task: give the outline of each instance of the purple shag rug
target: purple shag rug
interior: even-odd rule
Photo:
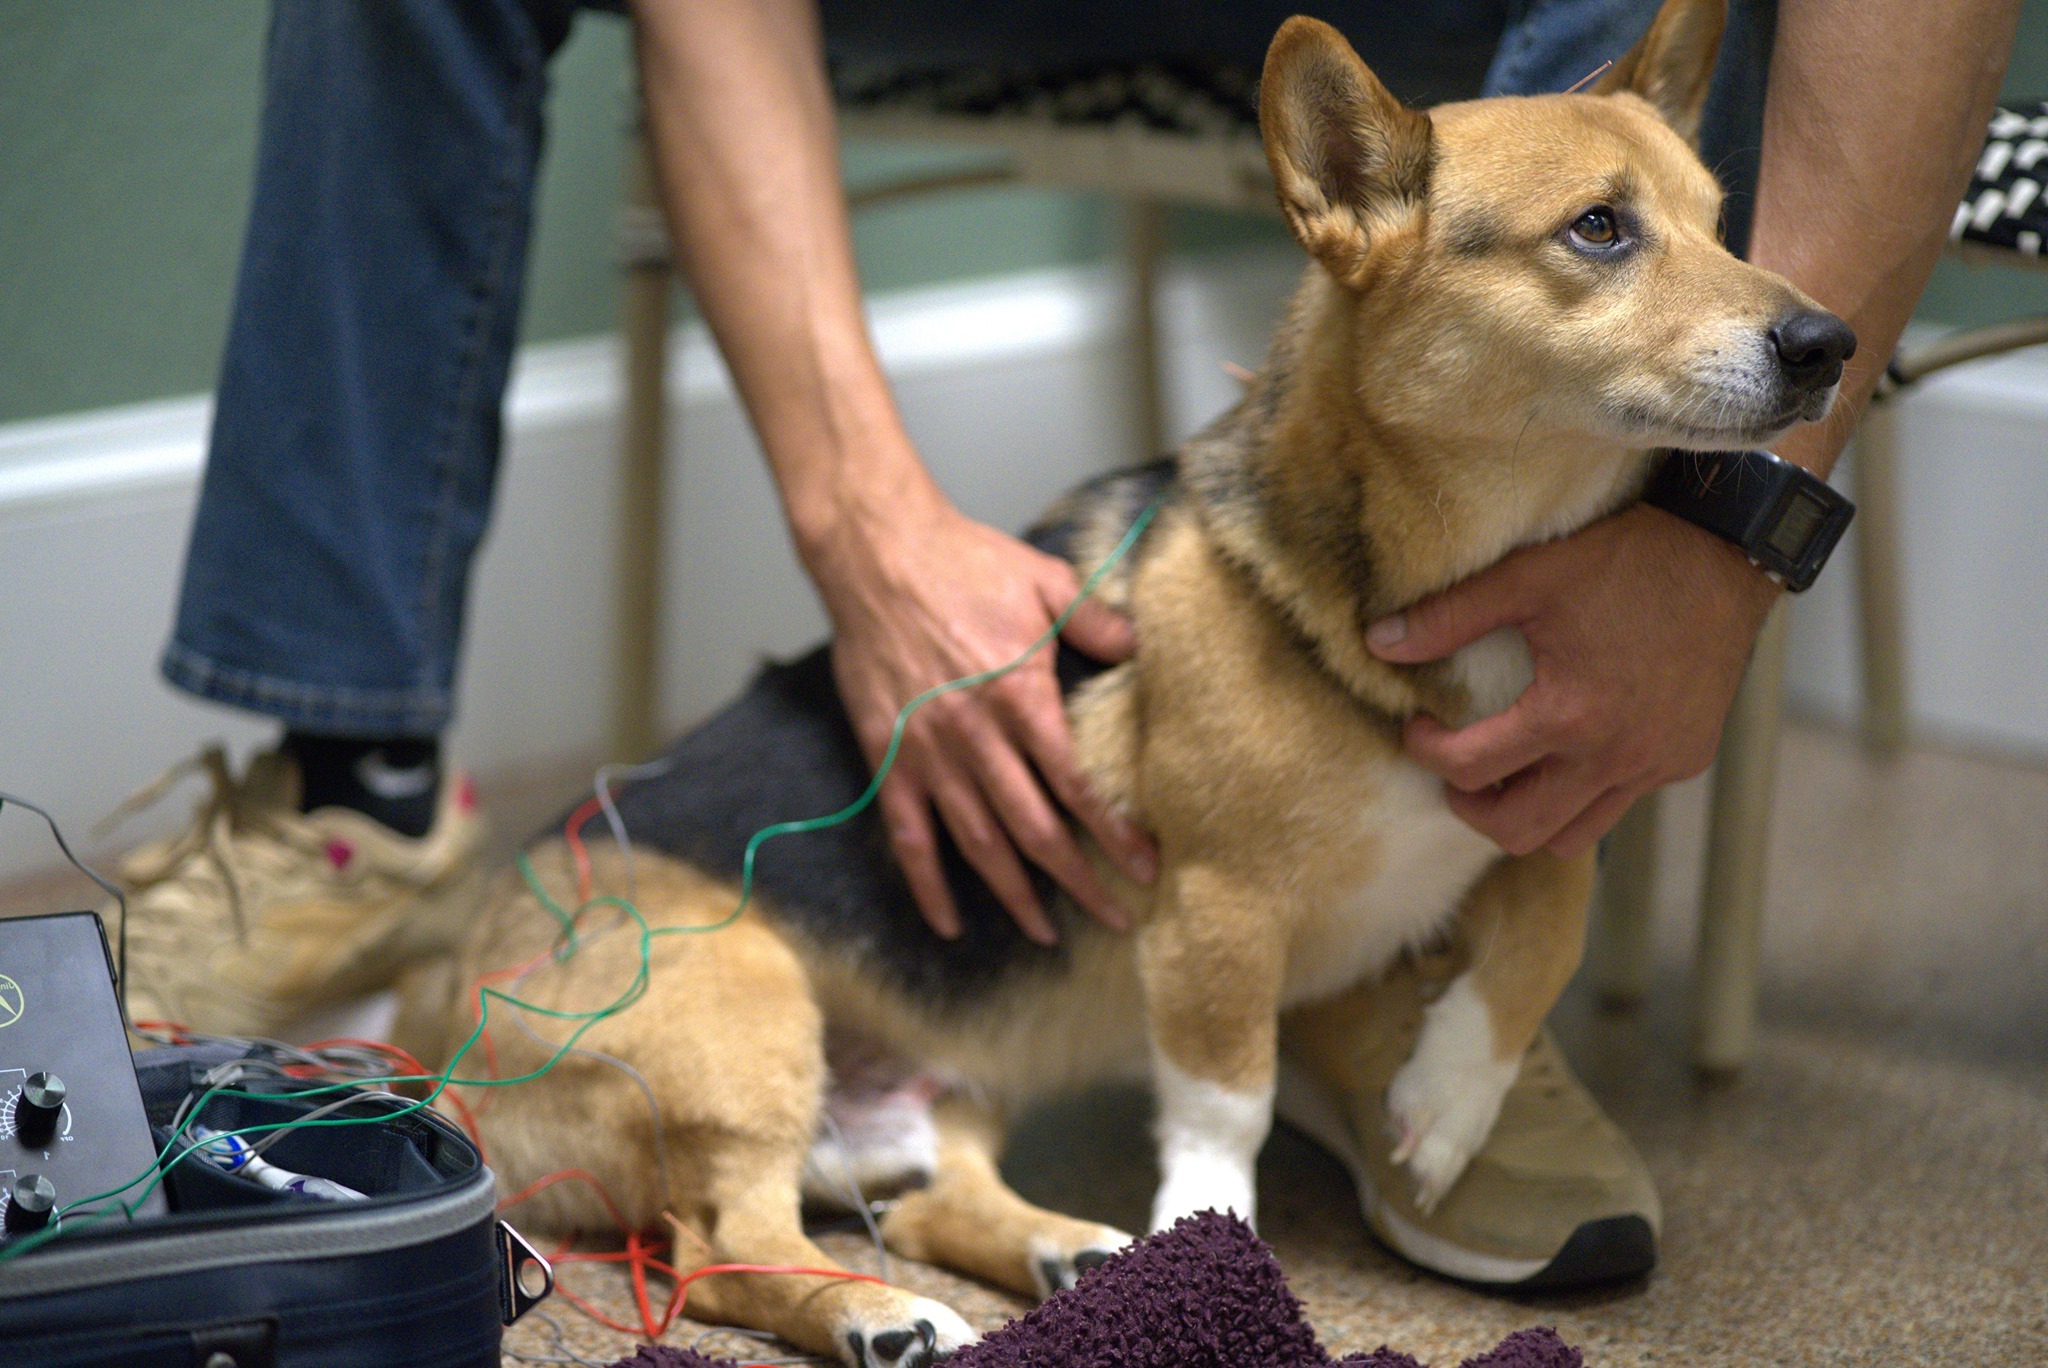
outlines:
[[[1415,1358],[1386,1348],[1334,1361],[1318,1342],[1270,1249],[1235,1217],[1205,1211],[1137,1243],[1028,1313],[952,1356],[947,1368],[1333,1368],[1424,1368]],[[1467,1361],[1462,1368],[1583,1368],[1582,1356],[1547,1327],[1516,1332],[1491,1351]],[[728,1362],[670,1346],[647,1346],[612,1368],[731,1368]]]

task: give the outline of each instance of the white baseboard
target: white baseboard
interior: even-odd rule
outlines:
[[[1900,510],[1909,705],[1915,731],[1931,739],[2040,757],[2048,753],[2048,543],[2041,530],[2048,519],[2048,350],[2036,350],[1959,368],[1923,385],[1899,405]],[[1860,715],[1860,685],[1855,596],[1859,569],[1852,530],[1835,561],[1794,609],[1788,690],[1794,707],[1846,723]],[[1853,498],[1856,470],[1852,447],[1837,480]]]
[[[47,802],[77,835],[133,788],[213,736],[246,748],[270,734],[266,724],[194,702],[162,685],[153,667],[169,625],[211,409],[205,396],[0,427],[0,785]],[[615,341],[594,339],[526,348],[507,397],[507,450],[493,532],[478,567],[454,752],[461,763],[490,773],[598,748],[607,704],[618,372]],[[1973,368],[1931,386],[1907,405],[1903,429],[1915,717],[1934,730],[1982,742],[2048,751],[2048,618],[2036,601],[2048,578],[2048,543],[2036,530],[2048,508],[2048,361],[2024,356]],[[1063,270],[881,296],[871,307],[876,334],[914,436],[942,481],[967,511],[1000,525],[1019,526],[1068,484],[1132,458],[1115,281],[1105,270]],[[678,336],[665,572],[663,714],[675,726],[717,704],[764,655],[796,651],[822,634],[823,618],[788,548],[770,484],[715,353],[699,331]],[[1182,262],[1169,272],[1164,310],[1173,414],[1182,434],[1228,403],[1236,390],[1218,363],[1256,364],[1295,267],[1284,253]],[[1848,572],[1833,569],[1799,608],[1792,690],[1800,704],[1847,716],[1855,700]],[[39,829],[0,820],[0,880],[53,863]]]

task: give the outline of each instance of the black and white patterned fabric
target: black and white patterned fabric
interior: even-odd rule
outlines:
[[[1955,213],[1949,238],[1960,246],[2000,250],[2037,258],[2042,255],[2044,239],[2048,239],[2048,197],[2044,197],[2044,184],[2048,184],[2048,100],[1996,108],[1990,121],[1987,140],[1969,187]]]
[[[870,113],[896,113],[967,119],[1019,120],[1071,127],[1133,125],[1155,132],[1195,137],[1257,136],[1258,72],[1235,66],[1181,61],[1006,68],[981,65],[915,68],[836,65],[832,73],[835,96],[842,109]]]

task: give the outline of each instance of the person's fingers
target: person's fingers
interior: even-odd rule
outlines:
[[[961,935],[962,923],[939,859],[937,841],[928,795],[908,771],[899,769],[885,783],[878,797],[890,843],[922,916],[934,932],[949,940]]]
[[[1129,919],[1126,910],[1104,884],[1075,841],[1069,827],[1040,784],[1032,768],[1006,738],[999,734],[975,738],[979,749],[974,761],[980,774],[984,794],[1016,844],[1031,861],[1051,876],[1085,910],[1114,929],[1128,929]]]
[[[1135,628],[1128,618],[1095,598],[1082,601],[1068,621],[1062,635],[1067,643],[1083,653],[1100,661],[1115,663],[1131,658],[1136,648]],[[1054,615],[1065,610],[1066,601],[1053,606]]]
[[[951,770],[933,778],[932,790],[939,812],[962,854],[1029,938],[1042,945],[1056,945],[1058,936],[1039,901],[1013,845],[970,777],[964,773]]]
[[[1544,847],[1561,859],[1576,858],[1592,848],[1621,819],[1643,790],[1618,786],[1610,789],[1550,840]]]
[[[1084,776],[1075,755],[1071,727],[1055,686],[1041,690],[1015,690],[1009,700],[1008,719],[1013,735],[1060,804],[1082,823],[1126,876],[1144,885],[1157,877],[1157,849],[1148,834],[1110,808]],[[1123,927],[1121,916],[1110,924]]]
[[[1455,788],[1470,793],[1486,789],[1524,771],[1552,751],[1552,739],[1543,733],[1530,700],[1526,697],[1500,713],[1461,728],[1451,728],[1426,713],[1413,716],[1404,730],[1404,750],[1413,761],[1443,778]]]
[[[1502,785],[1472,793],[1447,787],[1445,800],[1455,815],[1514,855],[1527,854],[1546,845],[1606,792],[1606,784],[1593,781],[1583,766],[1550,762],[1540,764]]]
[[[1370,623],[1364,636],[1370,652],[1392,663],[1418,663],[1441,659],[1495,629],[1520,622],[1529,612],[1531,587],[1521,559],[1512,557],[1404,610]]]

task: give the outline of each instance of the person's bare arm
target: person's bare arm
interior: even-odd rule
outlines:
[[[1778,591],[1732,547],[1659,511],[1638,507],[1564,539],[1529,549],[1368,631],[1368,643],[1385,660],[1437,660],[1500,625],[1520,628],[1536,660],[1536,680],[1515,704],[1494,718],[1455,731],[1426,716],[1411,722],[1405,742],[1412,757],[1446,778],[1455,811],[1511,851],[1574,854],[1592,845],[1643,792],[1701,772],[1710,762],[1754,638]],[[1927,281],[1985,132],[2017,24],[2018,0],[1787,0],[1780,8],[1770,78],[1751,260],[1783,274],[1851,324],[1860,342],[1829,420],[1785,437],[1779,453],[1825,475],[1837,458]]]
[[[1779,445],[1780,454],[1825,475],[1846,443],[1926,285],[1979,152],[2008,60],[2021,7],[2017,0],[1979,0],[1930,6],[1895,0],[1796,0],[1779,8],[1750,260],[1785,276],[1849,322],[1859,338],[1858,354],[1847,364],[1840,397],[1826,421],[1791,433]]]
[[[682,262],[746,403],[775,477],[798,550],[835,623],[834,665],[842,694],[869,762],[879,762],[899,707],[928,686],[1008,661],[1040,635],[1079,589],[1072,568],[960,513],[936,486],[906,434],[868,336],[839,178],[836,138],[815,9],[807,0],[635,0],[640,63],[665,206]],[[1120,925],[1122,913],[1072,839],[1058,808],[1074,813],[1134,877],[1149,878],[1152,855],[1146,837],[1107,811],[1080,776],[1048,650],[1001,682],[936,700],[918,713],[880,799],[892,842],[926,919],[943,934],[957,934],[959,919],[939,867],[930,809],[935,803],[959,847],[1025,929],[1039,940],[1054,934],[1018,859],[1017,846],[1099,917]],[[1071,619],[1066,637],[1089,654],[1119,659],[1133,648],[1128,622],[1092,603]]]

